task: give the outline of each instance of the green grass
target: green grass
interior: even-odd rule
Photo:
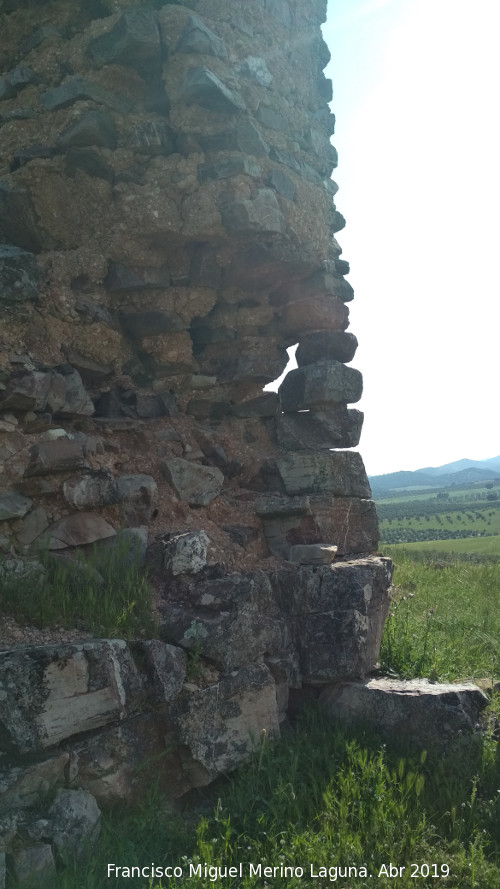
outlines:
[[[118,536],[111,546],[93,549],[87,558],[81,556],[76,562],[61,560],[46,552],[39,555],[38,570],[26,576],[4,573],[1,579],[0,598],[0,613],[14,617],[20,624],[31,624],[43,628],[53,626],[82,629],[96,636],[115,636],[130,638],[140,634],[154,635],[151,607],[151,590],[140,564],[138,549],[128,535]],[[28,562],[34,563],[32,556]]]
[[[375,735],[358,730],[357,737],[331,725],[318,711],[303,713],[294,730],[272,745],[263,740],[252,761],[237,771],[230,780],[222,779],[187,816],[173,815],[159,795],[152,795],[137,809],[106,814],[99,848],[85,866],[70,867],[59,877],[54,889],[115,889],[127,886],[137,889],[166,889],[173,886],[194,889],[252,889],[256,887],[319,888],[335,884],[352,889],[383,889],[445,886],[449,889],[498,889],[500,838],[499,762],[495,760],[495,744],[487,738],[472,747],[450,749],[446,758],[432,758],[406,750],[404,760],[397,745],[385,745]],[[154,879],[107,876],[107,863],[131,867],[181,867],[183,877],[176,879]],[[250,864],[274,867],[303,868],[303,875],[279,874],[269,879],[250,874]],[[321,867],[358,867],[358,874],[347,879],[311,876],[311,864],[317,875]],[[411,877],[411,863],[436,865],[440,876]],[[235,880],[219,878],[217,867],[243,867],[243,876]],[[406,869],[397,881],[379,871],[391,862]],[[362,866],[371,877],[362,876]]]
[[[394,577],[395,591],[390,614],[383,636],[380,659],[385,671],[404,677],[425,676],[446,681],[465,677],[486,678],[500,675],[500,562],[468,563],[464,561],[415,560],[407,548],[385,547],[384,552],[395,560],[396,568]]]
[[[495,536],[446,540],[434,540],[418,542],[397,544],[383,547],[384,551],[390,550],[393,558],[398,558],[398,550],[408,551],[408,553],[414,555],[421,551],[430,555],[434,554],[439,558],[439,553],[452,554],[476,554],[496,556],[500,559],[500,534]]]

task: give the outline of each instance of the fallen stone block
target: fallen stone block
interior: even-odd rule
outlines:
[[[124,292],[148,289],[163,289],[170,286],[170,274],[166,265],[159,268],[135,268],[128,267],[118,262],[110,262],[107,275],[104,281],[105,286],[111,292]]]
[[[382,678],[371,678],[363,681],[329,686],[320,693],[320,704],[333,719],[353,723],[372,724],[380,733],[395,737],[404,737],[421,746],[448,747],[451,741],[457,741],[460,735],[470,735],[476,728],[481,712],[488,703],[488,698],[478,687],[470,683],[433,683],[425,679],[405,680]]]

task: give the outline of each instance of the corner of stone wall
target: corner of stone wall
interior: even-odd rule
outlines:
[[[3,482],[0,497],[0,547],[33,560],[40,548],[71,555],[129,529],[146,548],[157,595],[161,640],[126,645],[105,640],[20,651],[8,643],[0,654],[0,677],[35,675],[44,689],[37,717],[30,716],[28,698],[0,720],[0,742],[9,806],[23,812],[23,763],[34,756],[48,783],[89,792],[104,803],[134,792],[130,777],[140,750],[154,756],[168,744],[176,751],[165,757],[165,787],[174,796],[236,765],[262,729],[275,736],[287,710],[289,689],[367,674],[376,663],[390,584],[390,564],[377,556],[377,519],[358,445],[362,422],[360,372],[350,367],[358,342],[347,329],[352,289],[335,235],[345,224],[334,203],[331,85],[322,72],[330,56],[319,31],[327,6],[317,0],[206,0],[133,6],[126,0],[81,4],[71,0],[19,4],[4,0],[0,10],[0,312],[0,455]],[[72,715],[58,716],[60,688],[52,680],[60,663],[78,685],[66,693]],[[201,656],[206,676],[201,684],[186,678],[186,651]],[[262,391],[286,369],[288,347],[297,344],[297,369],[288,372],[277,393]]]

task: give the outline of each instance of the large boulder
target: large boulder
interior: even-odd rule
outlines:
[[[486,694],[472,683],[433,683],[426,679],[417,679],[406,681],[381,677],[354,682],[332,685],[321,691],[320,702],[325,710],[335,721],[340,720],[350,723],[372,724],[380,733],[394,737],[403,737],[422,746],[447,746],[461,735],[471,734],[477,726],[480,714],[488,702]]]

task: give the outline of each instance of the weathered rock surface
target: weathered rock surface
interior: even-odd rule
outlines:
[[[325,408],[329,405],[341,403],[350,403],[359,401],[362,394],[362,377],[360,372],[339,362],[323,362],[315,364],[311,364],[289,371],[278,391],[283,412],[294,412],[306,410]]]
[[[221,471],[214,467],[207,467],[196,464],[181,458],[174,458],[165,462],[163,470],[166,477],[181,500],[185,501],[192,506],[205,506],[219,494],[224,482],[224,477]]]
[[[35,302],[39,299],[38,280],[38,271],[36,261],[33,254],[18,247],[7,245],[0,245],[0,303],[10,305],[21,304],[25,302]]]
[[[488,702],[487,696],[476,686],[470,683],[439,684],[422,679],[408,681],[384,678],[378,678],[330,686],[321,692],[320,702],[332,719],[355,723],[373,724],[382,734],[405,736],[411,741],[426,746],[448,746],[453,739],[457,740],[460,734],[470,735],[478,722],[480,714]]]
[[[264,664],[251,664],[222,677],[216,684],[205,689],[188,694],[178,703],[173,713],[173,718],[178,726],[181,740],[191,749],[193,755],[211,776],[231,770],[257,747],[263,732],[269,737],[279,736],[279,729],[274,680]]]
[[[327,454],[301,454],[291,453],[276,461],[278,472],[283,482],[286,493],[290,495],[330,493],[340,497],[350,497],[369,498],[371,492],[362,460],[357,452],[340,451]]]
[[[288,451],[311,450],[329,450],[335,448],[344,448],[355,447],[359,442],[363,420],[363,413],[354,409],[349,410],[343,405],[332,405],[329,409],[322,411],[317,410],[294,413],[287,413],[277,414],[275,421],[276,438],[279,446]]]
[[[165,543],[164,564],[167,570],[174,576],[182,574],[196,574],[205,567],[207,558],[207,551],[210,541],[208,535],[203,531],[187,532],[173,537]]]
[[[376,664],[383,627],[389,606],[388,588],[392,571],[390,560],[381,558],[348,562],[340,562],[333,565],[315,568],[283,569],[277,574],[278,594],[281,607],[292,617],[295,637],[300,655],[300,665],[305,683],[320,684],[337,677],[366,675]]]

